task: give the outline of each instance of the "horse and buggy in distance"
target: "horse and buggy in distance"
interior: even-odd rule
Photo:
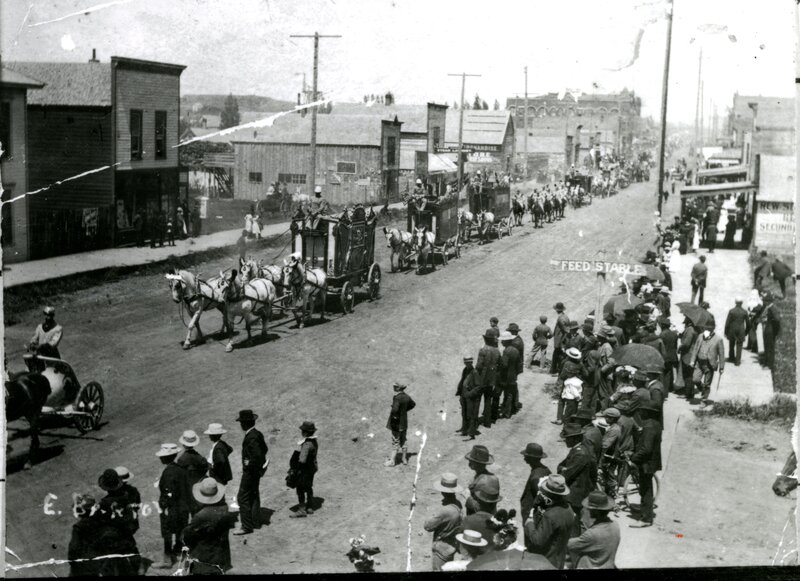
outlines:
[[[513,225],[511,190],[510,184],[496,181],[469,183],[467,188],[468,209],[462,211],[460,215],[460,233],[462,241],[470,241],[473,229],[477,231],[481,245],[488,240],[491,236],[496,235],[499,239],[504,235],[511,236]]]
[[[92,381],[82,385],[79,381],[70,364],[60,358],[57,352],[52,353],[44,349],[34,350],[22,356],[28,371],[10,373],[5,383],[6,405],[6,418],[9,423],[25,417],[30,427],[30,448],[25,467],[29,468],[36,460],[39,449],[39,434],[42,417],[60,417],[71,421],[76,429],[82,434],[99,429],[105,405],[104,392],[100,383]]]

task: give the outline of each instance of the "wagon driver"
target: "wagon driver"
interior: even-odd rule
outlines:
[[[310,218],[312,221],[311,229],[316,229],[321,215],[329,215],[330,211],[330,206],[326,199],[322,197],[322,190],[321,186],[315,186],[315,196],[310,203]]]
[[[55,309],[51,306],[47,306],[43,308],[44,321],[37,326],[36,330],[27,347],[29,351],[38,355],[60,359],[60,355],[58,347],[63,335],[63,327],[55,322]]]

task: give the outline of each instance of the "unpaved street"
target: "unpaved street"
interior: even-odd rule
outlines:
[[[569,315],[581,321],[595,303],[595,278],[591,274],[554,272],[548,263],[551,258],[597,258],[600,249],[630,261],[639,260],[654,239],[652,185],[645,182],[579,211],[567,210],[566,219],[536,231],[527,223],[509,238],[465,249],[462,258],[431,274],[389,273],[388,256],[381,238],[379,260],[384,271],[381,300],[360,303],[351,316],[334,313],[328,322],[298,330],[286,318],[272,324],[272,340],[226,353],[221,339],[185,352],[179,347],[185,332],[163,276],[138,276],[59,299],[58,321],[66,327],[61,354],[74,365],[80,381],[98,380],[106,391],[106,409],[103,429],[82,437],[71,427],[47,427],[42,446],[63,446],[63,451],[29,470],[11,473],[8,482],[8,546],[26,562],[65,557],[73,518],[70,511],[72,493],[93,490],[103,468],[127,465],[146,502],[155,500],[160,464],[154,454],[162,442],[175,442],[185,428],[202,432],[209,422],[222,422],[230,431],[226,438],[237,451],[231,456],[234,475],[240,474],[238,409],[251,408],[261,416],[257,425],[268,439],[272,464],[262,484],[262,506],[274,511],[269,524],[252,536],[232,538],[234,573],[308,572],[350,572],[348,538],[363,534],[382,549],[378,571],[407,570],[408,517],[418,456],[407,466],[383,467],[392,446],[386,424],[394,381],[405,382],[418,407],[410,414],[409,449],[416,452],[425,436],[418,477],[417,502],[411,522],[411,568],[428,570],[430,540],[421,523],[441,498],[429,486],[441,472],[455,472],[464,483],[471,475],[463,456],[473,445],[454,433],[460,422],[456,388],[463,356],[476,354],[490,316],[497,315],[503,327],[517,321],[529,350],[530,334],[542,313],[553,319],[552,303],[563,300]],[[752,470],[734,471],[739,491],[726,492],[736,510],[736,522],[750,521],[757,530],[729,525],[725,504],[715,501],[712,509],[705,502],[721,484],[713,463],[730,461],[729,455],[701,453],[693,463],[698,436],[675,437],[671,463],[682,469],[662,479],[669,488],[659,500],[657,522],[684,512],[709,516],[682,523],[681,538],[695,540],[676,546],[674,528],[623,532],[624,567],[766,564],[750,551],[715,563],[704,557],[736,542],[749,546],[759,538],[766,548],[779,532],[789,505],[759,487],[774,474],[772,457],[785,458],[789,440],[769,439],[776,450],[752,459]],[[525,369],[520,386],[521,413],[486,430],[477,439],[495,455],[503,500],[498,507],[517,508],[528,469],[519,453],[530,440],[540,442],[550,457],[544,462],[553,469],[567,452],[551,422],[556,408],[542,390],[551,377]],[[315,495],[325,500],[322,509],[307,519],[289,519],[289,507],[296,503],[295,493],[284,486],[284,476],[303,420],[316,421],[320,446]],[[18,314],[21,323],[5,330],[12,369],[21,367],[21,348],[40,315],[36,311]],[[137,539],[141,553],[155,559],[161,547],[157,515],[151,509],[142,519]],[[14,575],[67,575],[65,565],[26,570]],[[218,331],[221,319],[216,313],[204,318],[204,332]],[[27,439],[13,441],[15,455],[27,448]],[[230,264],[212,264],[200,269],[209,274]],[[703,441],[709,449],[722,444],[709,437]],[[758,494],[758,514],[747,498]],[[757,474],[758,486],[749,480],[755,470],[772,469]],[[711,523],[717,524],[715,538],[707,538]],[[235,498],[237,477],[227,499]],[[664,216],[676,212],[672,200]],[[198,451],[208,452],[207,440]]]

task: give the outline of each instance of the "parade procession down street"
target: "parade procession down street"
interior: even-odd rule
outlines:
[[[0,8],[3,35],[0,74],[5,395],[2,520],[6,577],[326,574],[547,570],[570,579],[573,569],[612,569],[614,574],[681,575],[699,567],[708,579],[733,566],[742,577],[790,579],[797,569],[794,231],[778,227],[794,209],[786,185],[795,183],[794,97],[751,97],[760,86],[706,72],[709,120],[701,119],[702,87],[682,96],[680,84],[694,84],[698,37],[714,67],[732,71],[755,38],[773,68],[786,63],[769,51],[792,35],[769,30],[768,19],[733,15],[713,26],[706,11],[670,1],[620,5],[624,30],[596,6],[580,1],[582,16],[563,8],[468,4],[482,24],[467,21],[456,3],[300,2],[178,2],[171,6],[62,2],[30,7],[16,0]],[[573,17],[583,53],[594,50],[592,21],[604,35],[632,36],[631,48],[601,57],[553,55],[559,64],[529,61],[537,89],[528,90],[528,43],[563,46]],[[481,33],[494,57],[435,54],[426,34],[400,32],[454,17],[440,41]],[[444,58],[441,80],[415,68]],[[243,46],[244,39],[276,54],[272,63]],[[387,44],[415,44],[407,54]],[[783,84],[762,85],[780,96]],[[772,18],[797,15],[769,9]]]

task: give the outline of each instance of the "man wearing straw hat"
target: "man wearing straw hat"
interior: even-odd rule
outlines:
[[[141,506],[141,496],[137,488],[130,484],[133,475],[125,466],[119,466],[114,469],[121,481],[120,494],[125,496],[124,504],[127,510],[130,511],[131,519],[130,524],[132,532],[135,533],[139,528],[138,513]]]
[[[441,506],[434,515],[424,522],[425,531],[433,533],[432,560],[432,570],[436,571],[441,570],[444,563],[452,561],[457,550],[457,542],[455,535],[461,530],[462,520],[461,504],[455,495],[462,493],[463,488],[458,485],[457,478],[453,473],[445,473],[433,482],[433,488],[442,494]]]
[[[196,483],[192,488],[193,499],[202,507],[193,518],[191,523],[182,532],[182,541],[189,550],[189,574],[196,575],[222,574],[232,568],[229,535],[230,530],[235,526],[235,513],[230,513],[225,498],[226,486],[209,477]]]
[[[563,569],[566,555],[568,541],[576,519],[575,514],[567,501],[570,490],[563,475],[549,475],[539,481],[538,492],[533,509],[525,525],[526,547],[527,551],[545,556],[556,569]]]
[[[462,558],[451,561],[443,565],[442,571],[464,571],[469,563],[474,559],[487,552],[489,543],[481,532],[469,529],[465,529],[462,533],[456,534],[456,539],[459,545],[458,553]]]
[[[200,442],[199,437],[194,430],[186,430],[179,439],[179,443],[183,446],[183,450],[178,456],[175,463],[186,471],[190,487],[207,475],[209,465],[205,458],[197,452],[195,448]],[[193,501],[190,501],[190,515],[193,515],[202,507]]]
[[[176,444],[166,442],[156,453],[164,467],[163,471],[158,483],[161,533],[164,542],[163,553],[163,560],[153,567],[167,570],[171,568],[180,549],[179,536],[188,522],[190,507],[192,503],[191,487],[188,480],[187,472],[176,464],[175,460],[180,450]]]
[[[481,480],[473,487],[471,499],[476,506],[477,510],[463,519],[462,528],[477,531],[488,541],[488,549],[494,549],[494,530],[491,520],[495,514],[497,505],[502,499],[499,481],[495,475]]]
[[[242,444],[242,474],[237,497],[237,502],[240,508],[240,527],[233,534],[239,536],[253,533],[254,528],[260,527],[260,481],[266,472],[268,465],[267,455],[268,447],[261,432],[255,428],[255,423],[258,417],[251,409],[240,410],[236,421],[240,423],[241,428],[244,432],[244,438]]]
[[[228,431],[222,427],[222,423],[211,423],[204,432],[212,442],[212,446],[207,457],[209,468],[208,475],[221,484],[226,485],[232,480],[232,471],[230,466],[229,457],[233,449],[228,443],[222,440],[222,436]]]
[[[615,558],[620,541],[620,531],[618,523],[609,519],[609,512],[613,510],[615,506],[614,501],[604,493],[599,491],[592,491],[581,505],[588,511],[588,526],[580,536],[569,539],[567,549],[570,555],[570,562],[573,569],[615,569]]]

